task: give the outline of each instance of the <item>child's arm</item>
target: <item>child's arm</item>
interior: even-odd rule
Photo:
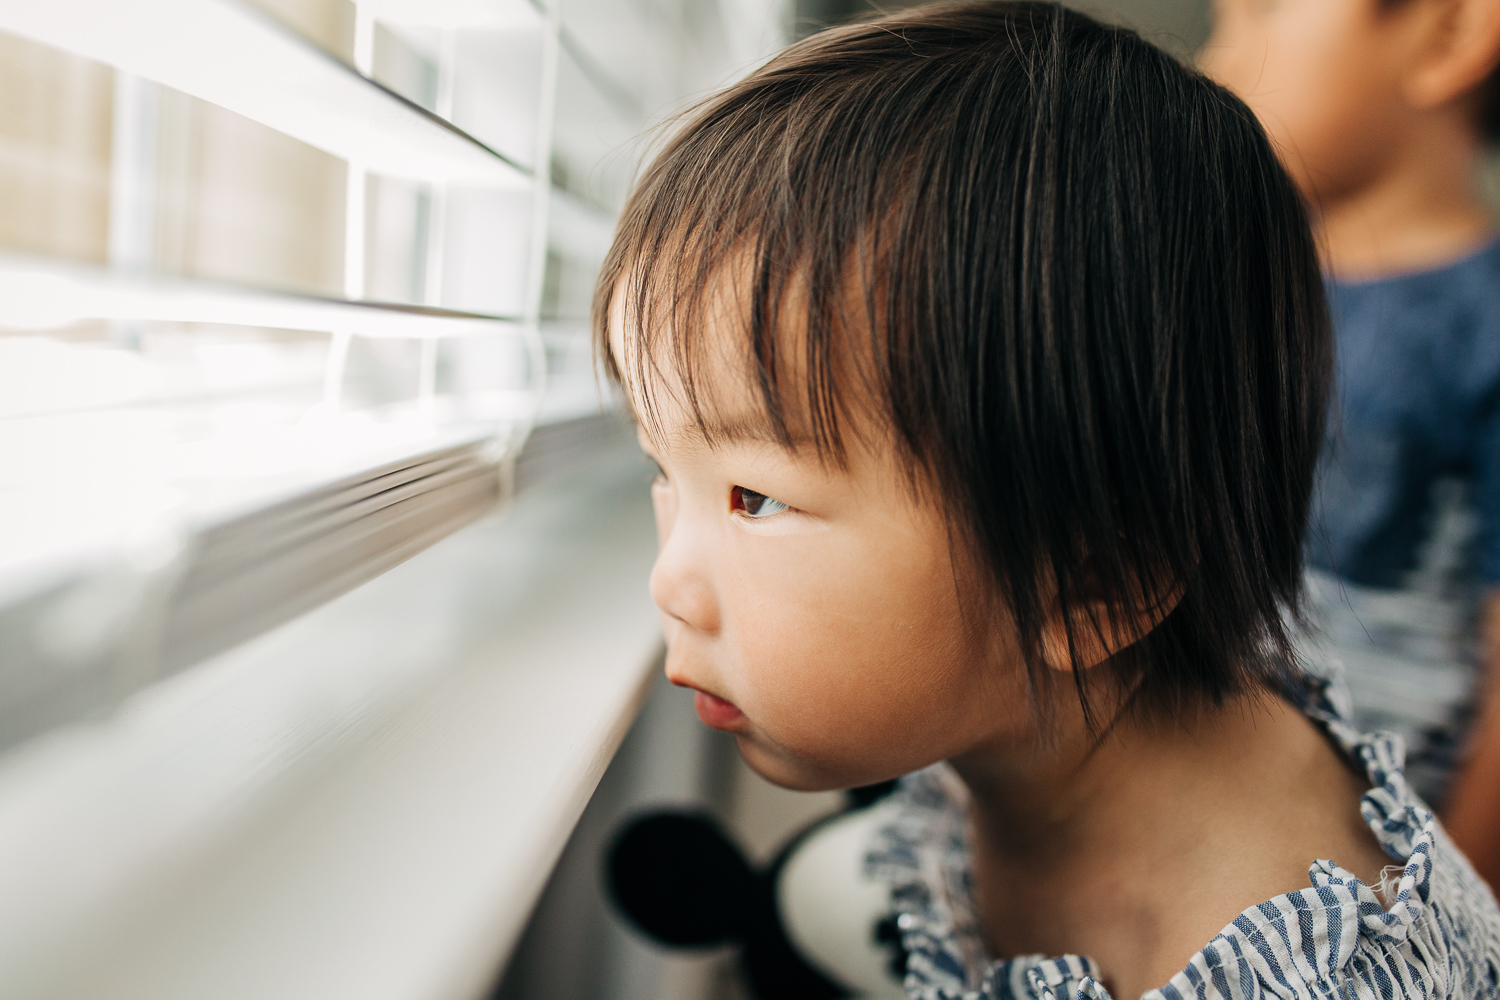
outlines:
[[[1444,822],[1453,840],[1467,855],[1481,876],[1493,887],[1500,886],[1500,588],[1490,590],[1482,603],[1480,613],[1479,646],[1482,669],[1479,694],[1475,702],[1476,715],[1471,733],[1469,758],[1455,777],[1445,811]]]

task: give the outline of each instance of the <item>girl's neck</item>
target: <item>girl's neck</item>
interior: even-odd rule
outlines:
[[[1099,962],[1112,993],[1124,1000],[1163,984],[1243,909],[1285,892],[1308,887],[1308,867],[1316,858],[1332,858],[1374,885],[1386,858],[1359,816],[1358,801],[1368,785],[1303,714],[1276,698],[1244,699],[1173,722],[1122,721],[1095,748],[1077,716],[1067,720],[1061,742],[1048,752],[979,749],[951,762],[972,793],[971,817],[980,924],[996,956],[1086,954]]]
[[[1479,177],[1483,148],[1468,121],[1444,119],[1425,123],[1427,133],[1412,136],[1392,154],[1389,162],[1365,183],[1348,191],[1324,197],[1315,208],[1318,233],[1328,272],[1344,280],[1362,280],[1433,268],[1461,257],[1484,244],[1496,232],[1493,213],[1480,194]]]

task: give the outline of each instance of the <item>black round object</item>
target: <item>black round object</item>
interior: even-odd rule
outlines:
[[[745,938],[754,903],[757,879],[743,856],[716,821],[704,814],[689,812],[663,812],[646,815],[628,824],[616,837],[609,852],[607,868],[610,890],[619,909],[645,933],[663,943],[680,946],[710,946]]]
[[[754,869],[731,838],[711,816],[697,811],[666,810],[643,815],[626,824],[608,849],[606,864],[608,886],[617,909],[646,935],[668,946],[699,947],[734,944],[740,947],[740,963],[751,993],[760,1000],[841,1000],[851,994],[814,967],[796,949],[782,925],[776,895],[778,874],[806,839],[837,816],[823,817],[794,836],[763,871]]]

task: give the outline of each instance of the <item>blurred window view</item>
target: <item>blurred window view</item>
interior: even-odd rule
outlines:
[[[12,741],[113,692],[212,653],[382,569],[391,548],[450,531],[493,504],[500,480],[491,472],[539,415],[558,420],[598,408],[591,386],[572,397],[565,363],[544,403],[548,356],[539,327],[550,193],[537,157],[549,144],[559,49],[545,13],[525,3],[361,5],[335,1],[284,3],[21,4],[0,20],[0,71],[6,75],[0,186],[0,451],[9,456],[0,475],[0,579],[24,601],[7,664],[12,673],[65,669],[74,680],[68,693],[19,682],[0,695],[0,739]],[[125,582],[69,611],[37,606],[50,592],[102,571],[143,578],[170,562],[201,579],[200,606],[169,615],[150,663],[120,663],[120,631],[141,626],[131,607],[148,587]],[[336,530],[389,508],[377,503],[334,524],[325,494],[370,500],[401,480],[408,490],[405,524],[379,526],[369,552],[345,553]],[[574,248],[597,257],[609,235],[605,209],[560,191],[575,203]],[[257,559],[283,547],[299,565],[251,574],[243,538],[254,535]],[[331,565],[311,569],[308,555],[322,537]],[[69,616],[94,619],[92,630],[71,627]]]

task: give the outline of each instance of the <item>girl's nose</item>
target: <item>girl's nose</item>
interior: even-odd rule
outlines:
[[[720,626],[720,614],[709,571],[712,560],[708,534],[673,510],[665,514],[658,503],[659,552],[650,579],[650,590],[653,600],[664,613],[692,628],[710,634],[716,633]]]

